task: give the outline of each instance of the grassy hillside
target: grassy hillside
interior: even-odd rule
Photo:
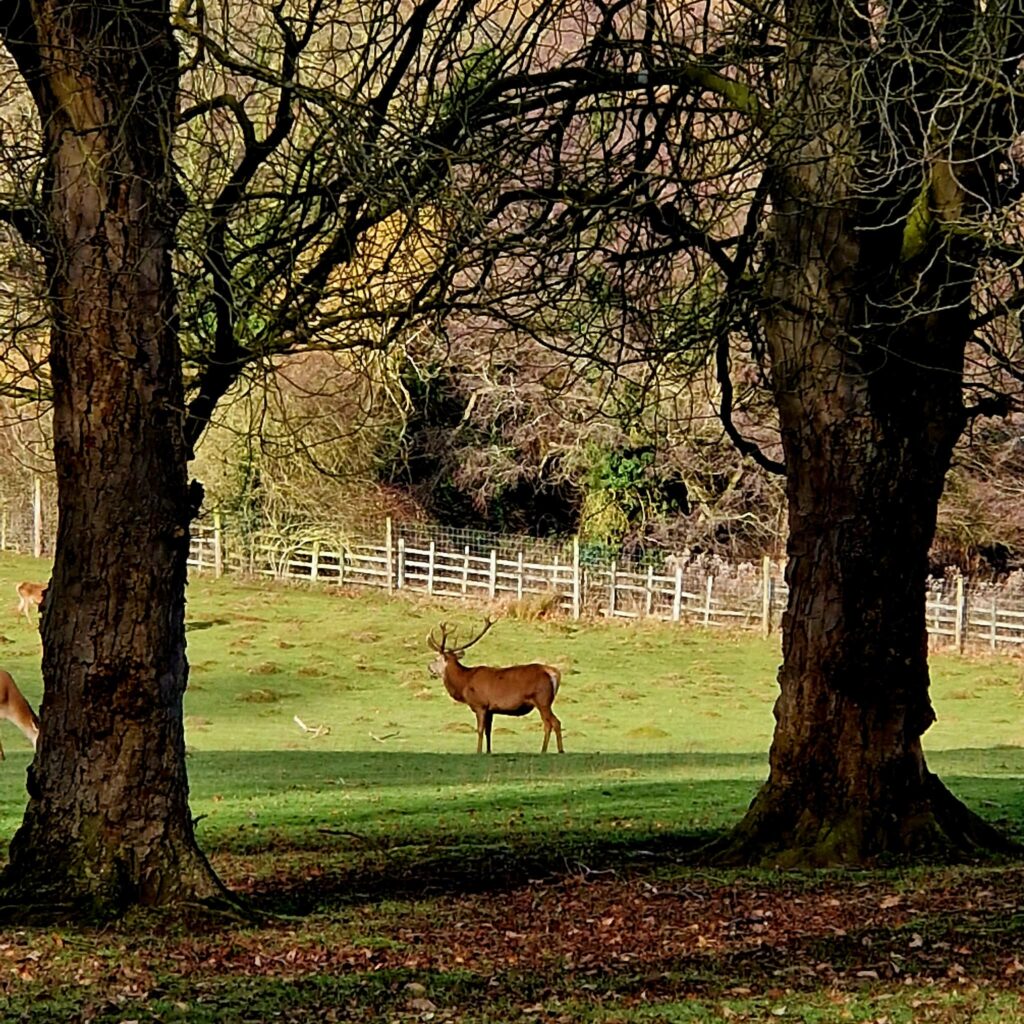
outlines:
[[[757,1021],[1024,1024],[1020,868],[1007,865],[846,873],[717,872],[687,866],[686,853],[739,817],[766,771],[778,646],[753,636],[682,631],[669,625],[501,621],[473,652],[475,661],[551,660],[565,670],[556,710],[563,721],[568,754],[541,756],[538,717],[501,721],[492,757],[476,757],[472,714],[451,702],[427,672],[426,633],[442,618],[473,629],[480,613],[366,593],[346,594],[204,579],[190,585],[188,615],[192,683],[186,703],[192,803],[202,844],[227,884],[273,916],[261,922],[139,914],[110,928],[6,931],[0,944],[0,1015],[4,1020],[117,1022],[408,1021],[634,1024]],[[940,721],[927,736],[930,764],[981,813],[1024,838],[1021,661],[935,657],[934,695]],[[35,703],[39,697],[39,639],[34,626],[15,614],[14,582],[47,573],[27,559],[0,559],[2,660]],[[9,757],[0,767],[0,843],[8,841],[22,813],[28,745],[13,728],[0,722]],[[321,731],[301,732],[294,715]]]
[[[695,838],[725,826],[740,814],[766,772],[778,654],[777,642],[748,634],[685,631],[667,624],[503,620],[470,652],[469,663],[545,660],[563,668],[563,685],[554,708],[563,721],[567,755],[540,757],[541,725],[538,717],[496,719],[493,757],[475,757],[475,722],[469,709],[453,703],[427,669],[426,634],[442,619],[471,632],[482,620],[479,608],[437,605],[366,591],[338,592],[206,578],[194,580],[188,592],[188,635],[191,681],[186,700],[186,723],[194,806],[207,846],[258,845],[265,830],[333,828],[372,835],[447,833],[472,820],[478,833],[508,829],[583,834],[594,831],[689,834]],[[1024,814],[1017,796],[1024,769],[1024,677],[1018,660],[937,656],[932,663],[938,722],[925,738],[932,766],[985,814],[1024,834]],[[45,578],[47,567],[10,556],[0,561],[0,592],[12,595],[4,610],[3,660],[34,704],[40,699],[39,640],[34,626],[15,613],[14,583],[20,578]],[[28,744],[10,726],[0,725],[10,758],[0,771],[0,837],[9,836],[20,816]],[[294,716],[322,732],[302,732]]]

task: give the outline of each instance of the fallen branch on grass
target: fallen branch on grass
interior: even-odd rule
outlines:
[[[298,715],[294,715],[293,720],[303,732],[315,738],[321,736],[328,735],[331,731],[330,726],[325,725],[309,726],[304,723]]]

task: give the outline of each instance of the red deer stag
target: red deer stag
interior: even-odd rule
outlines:
[[[16,589],[19,599],[19,612],[24,612],[26,618],[30,618],[30,608],[33,604],[38,608],[40,607],[48,584],[24,581],[17,584]]]
[[[23,731],[35,750],[39,733],[39,720],[31,708],[8,672],[0,670],[0,720],[5,719],[10,721]],[[0,760],[5,759],[2,743],[0,743]]]
[[[487,618],[481,632],[469,642],[448,648],[449,634],[446,623],[440,623],[440,640],[436,639],[432,630],[427,643],[438,655],[429,666],[430,673],[443,679],[446,690],[455,701],[467,704],[477,716],[477,754],[482,753],[483,740],[486,735],[487,752],[491,754],[491,730],[493,715],[523,716],[536,708],[544,722],[542,753],[547,751],[551,732],[555,733],[559,753],[564,753],[560,722],[551,709],[560,684],[560,674],[557,668],[537,663],[500,668],[484,666],[464,667],[458,659],[491,628],[495,621]]]

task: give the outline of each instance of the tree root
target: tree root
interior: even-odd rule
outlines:
[[[878,808],[836,807],[827,814],[813,814],[808,793],[777,792],[769,781],[758,795],[745,816],[731,832],[694,853],[694,862],[724,866],[754,866],[792,869],[842,867],[873,867],[912,862],[961,862],[998,857],[1021,857],[1024,849],[968,808],[934,774],[926,773],[923,788],[914,801],[879,812]]]

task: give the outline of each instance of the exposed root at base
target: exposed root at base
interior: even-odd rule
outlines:
[[[870,867],[915,861],[942,862],[976,861],[997,856],[1021,857],[1024,850],[956,798],[935,775],[928,773],[923,793],[914,805],[882,813],[876,808],[836,808],[834,814],[815,816],[806,794],[777,793],[768,782],[755,799],[743,820],[728,834],[695,852],[693,862],[725,866],[752,866],[785,868]]]

